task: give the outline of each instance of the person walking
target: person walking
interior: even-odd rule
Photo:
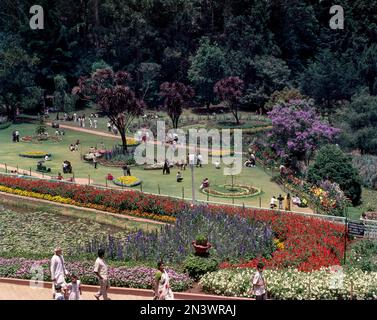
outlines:
[[[69,274],[65,267],[65,263],[61,248],[57,247],[54,251],[54,255],[51,259],[50,267],[52,286],[53,295],[53,299],[55,299],[56,291],[56,286],[60,286],[65,292],[66,288],[67,284],[66,285],[65,277]]]
[[[168,174],[170,174],[169,162],[166,158],[164,163],[163,170],[163,175]]]
[[[126,176],[131,176],[131,173],[128,165],[126,164],[122,167],[123,171],[123,175]]]
[[[112,125],[110,121],[108,123],[107,121],[107,126],[108,132],[111,132],[112,130]]]
[[[283,202],[284,198],[280,193],[277,199],[278,201],[278,206],[279,210],[282,210],[283,208]]]
[[[285,198],[284,203],[284,210],[289,211],[291,210],[291,198],[290,193],[288,193]]]
[[[98,163],[97,158],[94,154],[93,156],[93,159],[94,169],[97,169],[97,165]]]
[[[100,287],[98,292],[94,295],[97,300],[102,296],[104,300],[109,300],[111,299],[107,296],[107,292],[109,288],[108,271],[108,267],[104,260],[105,253],[103,249],[99,249],[98,252],[98,257],[95,262],[94,268],[94,272],[95,274],[98,278]]]
[[[155,275],[154,297],[154,300],[174,300],[174,295],[170,287],[170,279],[168,274],[164,268],[163,262],[162,261],[157,264],[157,266],[158,270]]]
[[[97,121],[99,121],[95,118],[93,119],[94,129],[97,129]]]
[[[254,295],[256,296],[256,300],[267,300],[266,282],[264,278],[263,272],[264,264],[260,261],[257,266],[257,270],[253,277],[251,285],[252,285],[252,288],[249,293]]]
[[[15,141],[18,142],[19,142],[20,134],[18,130],[16,130],[15,133]]]

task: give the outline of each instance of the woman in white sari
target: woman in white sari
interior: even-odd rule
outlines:
[[[169,284],[170,279],[168,274],[164,268],[163,262],[159,262],[157,266],[158,267],[158,271],[156,272],[155,279],[155,288],[154,299],[157,300],[174,300],[174,295],[170,287],[170,282]]]

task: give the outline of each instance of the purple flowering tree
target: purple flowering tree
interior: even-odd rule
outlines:
[[[168,83],[170,82],[165,82],[160,85],[160,94],[164,99],[164,106],[168,114],[171,119],[174,129],[177,129],[180,116],[181,116],[183,108],[188,104],[189,100],[193,97],[195,93],[191,86],[187,86],[180,82],[176,82]]]
[[[288,165],[293,165],[298,162],[303,161],[307,165],[315,150],[322,144],[331,142],[338,134],[340,130],[331,126],[320,118],[316,113],[312,102],[307,100],[291,100],[287,103],[278,104],[268,114],[272,122],[273,128],[269,136],[271,148],[275,151],[277,155],[284,159]]]
[[[238,77],[232,76],[221,80],[216,83],[214,87],[214,91],[218,98],[224,103],[228,106],[235,118],[237,124],[240,124],[238,113],[239,103],[243,93],[244,83],[245,82]]]

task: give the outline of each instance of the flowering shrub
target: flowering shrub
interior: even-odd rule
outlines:
[[[350,270],[340,274],[331,271],[331,268],[324,268],[308,273],[292,269],[284,270],[265,270],[264,273],[267,285],[267,290],[271,298],[284,300],[285,299],[306,300],[313,299],[351,299],[351,286],[352,288],[352,298],[361,299],[377,299],[377,272],[371,272],[369,273],[358,270]],[[252,297],[249,293],[251,286],[251,280],[256,270],[248,269],[234,269],[232,270],[222,270],[206,274],[202,277],[200,282],[203,286],[203,289],[208,292],[229,296]]]
[[[122,287],[126,287],[146,289],[152,289],[154,277],[156,269],[145,267],[135,267],[131,268],[121,267],[109,267],[109,277],[111,286]],[[43,268],[43,280],[50,281],[49,259],[35,260],[20,258],[14,258],[8,259],[4,258],[0,258],[0,277],[30,279],[32,278],[32,267],[38,267],[39,266]],[[93,272],[93,263],[87,262],[66,262],[66,267],[69,272],[77,275],[83,284],[93,285],[97,285],[98,281]],[[193,282],[188,276],[178,273],[172,269],[166,268],[167,271],[170,277],[170,284],[173,291],[184,291],[190,288]]]
[[[319,186],[313,185],[307,182],[292,175],[288,175],[286,179],[287,187],[292,188],[298,193],[302,193],[308,197],[312,202],[312,204],[318,208],[318,210],[324,214],[331,215],[340,216],[344,216],[344,209],[351,204],[350,200],[345,196],[343,191],[340,189],[338,184],[331,182],[327,180],[321,182]]]
[[[359,173],[360,176],[362,180],[362,184],[366,187],[373,189],[377,189],[377,156],[367,155],[354,155],[352,159],[352,163]]]

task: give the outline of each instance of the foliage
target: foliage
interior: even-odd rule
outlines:
[[[270,97],[264,108],[269,111],[272,110],[275,105],[278,105],[284,103],[289,103],[289,101],[294,100],[302,100],[307,99],[298,89],[285,87],[283,90],[278,91],[274,91]]]
[[[340,143],[345,146],[354,149],[359,149],[362,154],[366,153],[370,154],[377,155],[377,132],[375,129],[377,125],[377,97],[363,94],[353,97],[351,102],[343,109],[339,110],[338,121],[343,130],[343,133],[340,138]]]
[[[374,300],[377,296],[377,274],[374,272],[365,273],[359,270],[340,271],[339,274],[336,269],[326,268],[322,268],[321,270],[309,272],[301,272],[291,268],[280,270],[264,270],[264,276],[268,285],[268,292],[271,298],[282,300],[336,300],[343,299]],[[237,269],[233,270],[222,270],[215,272],[206,274],[200,281],[205,291],[212,293],[230,296],[251,297],[249,293],[251,288],[250,282],[256,270],[250,269]],[[353,288],[351,297],[351,282]]]
[[[217,43],[211,44],[208,38],[201,38],[196,54],[191,59],[191,65],[188,71],[188,78],[194,85],[195,90],[199,95],[202,101],[208,108],[213,101],[215,96],[214,95],[213,88],[216,82],[223,78],[226,72],[226,64],[224,52]]]
[[[93,238],[109,234],[120,234],[121,229],[115,230],[105,225],[101,225],[95,222],[89,224],[81,219],[71,218],[57,215],[52,213],[24,211],[24,212],[3,211],[0,215],[0,228],[1,232],[0,245],[0,250],[3,254],[11,254],[14,256],[30,256],[46,258],[50,256],[57,245],[61,246],[66,252],[70,252],[74,249],[85,244]]]
[[[275,106],[268,114],[272,121],[273,129],[269,136],[272,148],[274,149],[278,156],[283,158],[289,163],[293,163],[296,161],[308,161],[316,149],[325,142],[332,141],[339,132],[339,130],[329,125],[320,118],[316,113],[311,101],[303,100],[295,100],[287,103],[283,103]]]
[[[53,100],[54,106],[58,111],[65,112],[70,112],[74,110],[76,99],[75,100],[76,97],[68,93],[69,90],[68,83],[64,76],[60,75],[56,75],[54,78],[54,82],[55,90],[53,96]],[[58,118],[58,113],[57,116]]]
[[[359,204],[361,197],[361,188],[360,179],[357,170],[353,167],[351,158],[345,155],[339,147],[335,145],[326,145],[321,148],[316,155],[314,162],[308,169],[307,177],[309,182],[319,185],[322,180],[329,180],[337,183],[344,192],[347,197],[352,201],[353,205]]]
[[[39,61],[35,55],[30,55],[22,48],[20,43],[21,41],[17,35],[13,36],[4,33],[0,33],[0,105],[4,110],[9,120],[15,120],[17,108],[30,109],[34,108],[37,106],[42,95],[41,89],[35,84],[33,72],[35,71]]]
[[[194,90],[190,86],[186,86],[180,82],[176,82],[170,83],[165,81],[160,87],[160,94],[164,99],[164,106],[172,122],[174,130],[178,128],[179,119],[182,113],[182,109],[187,106],[189,101],[195,95]]]
[[[204,275],[209,272],[217,271],[218,267],[218,261],[214,258],[212,256],[206,257],[202,257],[191,254],[185,259],[183,263],[185,272],[187,272],[193,279],[198,280]]]
[[[137,117],[141,115],[144,107],[144,102],[135,95],[135,93],[126,83],[131,80],[130,74],[124,71],[119,71],[115,73],[110,69],[98,69],[88,78],[81,77],[78,82],[78,86],[73,89],[73,94],[79,95],[83,98],[89,99],[97,103],[100,109],[112,122],[117,128],[122,138],[123,150],[125,154],[127,151],[127,145],[126,132],[132,121]]]
[[[358,172],[361,178],[361,183],[362,181],[363,186],[373,189],[377,189],[377,156],[367,155],[355,155],[353,156],[352,157],[352,163],[354,167]]]
[[[39,120],[39,123],[36,127],[36,134],[38,135],[42,135],[46,134],[47,130],[47,126],[46,126],[44,117],[41,116]]]
[[[240,100],[244,86],[244,82],[238,77],[232,76],[221,80],[216,83],[214,87],[214,91],[218,98],[224,103],[228,106],[235,118],[237,124],[240,124],[239,120],[238,111]]]
[[[327,49],[320,52],[316,57],[314,61],[310,64],[302,75],[301,86],[303,93],[314,98],[318,104],[322,106],[322,113],[333,112],[337,102],[341,100],[348,99],[354,94],[356,89],[355,82],[357,83],[357,74],[356,69],[352,60],[343,56],[340,59],[335,57],[336,54]]]
[[[376,263],[377,259],[377,244],[375,240],[359,240],[352,244],[348,254],[347,262],[347,266],[351,268],[355,268],[361,270],[365,272],[377,272],[377,267]]]

